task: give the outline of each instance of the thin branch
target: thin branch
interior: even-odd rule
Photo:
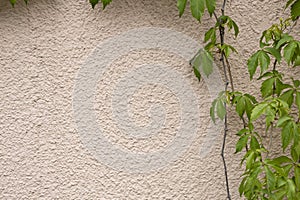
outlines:
[[[225,100],[224,105],[226,112],[224,119],[224,129],[223,142],[222,146],[221,155],[224,167],[225,178],[226,182],[227,198],[229,200],[231,200],[228,177],[226,161],[225,160],[225,154],[224,156],[225,149],[226,139],[228,131],[228,121],[227,104]],[[228,89],[229,82],[228,81],[226,66],[225,61],[225,56],[223,51],[221,51],[221,57],[220,59],[222,63],[224,73],[225,83],[225,93],[227,93]],[[220,22],[219,25],[220,38],[221,42],[221,47],[224,43],[224,37],[225,33],[224,28],[222,24],[222,22]],[[225,12],[226,0],[224,0],[223,3],[222,10],[221,8],[222,14],[223,17],[225,14]]]

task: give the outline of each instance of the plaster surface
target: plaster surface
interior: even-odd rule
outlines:
[[[198,104],[199,120],[196,126],[196,134],[189,146],[180,156],[159,170],[137,173],[132,173],[122,170],[115,169],[96,158],[83,142],[78,129],[73,108],[74,87],[79,72],[84,63],[100,44],[115,36],[136,28],[150,27],[163,28],[182,33],[202,44],[204,33],[214,21],[205,14],[202,24],[198,24],[191,16],[189,10],[179,19],[175,0],[114,0],[103,12],[99,6],[92,10],[88,2],[83,0],[74,1],[52,0],[31,0],[27,7],[20,1],[12,9],[7,0],[0,2],[0,135],[0,199],[101,199],[105,200],[126,199],[177,199],[181,200],[204,199],[226,199],[225,181],[220,151],[222,139],[220,134],[207,146],[211,149],[205,157],[200,156],[201,149],[208,141],[204,139],[209,137],[209,111],[210,103],[208,86],[203,80],[199,83],[187,61],[173,53],[156,49],[137,50],[124,55],[113,61],[97,81],[94,99],[94,107],[97,124],[102,124],[103,135],[113,144],[130,152],[145,153],[154,152],[168,147],[176,136],[176,132],[180,127],[182,108],[178,99],[179,94],[158,83],[140,86],[129,99],[129,115],[137,126],[144,127],[150,124],[149,109],[158,103],[164,110],[163,127],[155,134],[141,139],[137,139],[123,132],[114,118],[112,103],[113,93],[124,75],[138,66],[151,63],[168,65],[180,75],[194,92]],[[236,41],[230,35],[226,39],[239,51],[239,55],[232,59],[232,68],[236,89],[247,90],[257,94],[259,90],[258,86],[249,82],[246,65],[247,58],[258,48],[258,41],[261,32],[273,23],[283,12],[284,1],[275,0],[269,1],[263,0],[243,1],[229,1],[227,12],[240,25],[240,35]],[[233,155],[236,138],[234,134],[238,128],[238,119],[234,118],[230,122],[230,130],[226,151],[232,199],[240,199],[237,189],[240,180],[241,170],[239,163],[240,155]]]

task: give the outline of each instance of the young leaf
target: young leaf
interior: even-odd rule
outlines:
[[[190,0],[190,4],[192,15],[195,18],[200,22],[202,17],[205,10],[205,0]]]
[[[186,5],[187,0],[177,0],[177,7],[179,11],[179,17],[181,17],[183,15]]]

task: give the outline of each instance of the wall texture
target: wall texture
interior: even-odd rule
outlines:
[[[13,10],[7,1],[0,1],[0,100],[0,199],[186,199],[226,199],[224,175],[220,154],[221,135],[217,135],[206,147],[211,149],[206,156],[200,156],[201,148],[206,145],[208,135],[212,134],[209,130],[209,110],[210,102],[208,86],[205,82],[198,82],[186,60],[172,53],[156,49],[136,50],[116,59],[103,73],[97,82],[94,103],[97,123],[102,124],[103,135],[113,144],[128,151],[147,154],[165,148],[176,138],[176,131],[182,126],[182,108],[178,100],[179,94],[159,84],[143,85],[135,91],[128,104],[130,116],[137,126],[143,127],[150,123],[149,110],[157,103],[163,107],[165,115],[159,130],[153,135],[138,139],[122,131],[114,117],[111,99],[116,87],[128,71],[144,64],[164,64],[172,67],[193,89],[199,112],[195,136],[185,152],[158,170],[135,173],[130,171],[114,169],[114,163],[109,164],[102,162],[85,144],[77,127],[73,102],[76,81],[79,71],[98,45],[113,37],[135,28],[147,27],[164,28],[182,33],[195,40],[201,41],[204,33],[214,21],[205,16],[202,25],[198,25],[188,12],[179,20],[175,0],[115,0],[102,12],[99,5],[93,11],[87,1],[39,0],[30,0],[27,8],[20,0]],[[284,2],[277,0],[268,1],[264,0],[244,1],[229,1],[228,12],[240,25],[240,36],[237,41],[227,38],[241,54],[232,59],[236,89],[249,90],[256,94],[258,90],[258,85],[249,84],[246,66],[247,57],[257,48],[257,41],[261,32],[274,22],[272,19],[282,15]],[[239,164],[239,156],[233,154],[235,142],[234,132],[238,127],[235,119],[230,122],[230,132],[226,153],[229,169],[229,178],[233,199],[239,199],[237,188],[241,171]]]

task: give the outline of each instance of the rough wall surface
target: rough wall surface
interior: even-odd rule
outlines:
[[[197,133],[187,151],[168,165],[158,170],[145,173],[132,173],[114,169],[95,158],[83,143],[76,125],[73,106],[73,95],[75,82],[78,72],[85,61],[92,53],[96,46],[110,38],[134,28],[147,27],[165,28],[180,32],[200,42],[204,33],[213,21],[206,16],[201,26],[187,13],[179,20],[175,0],[115,0],[102,12],[99,6],[93,11],[87,1],[39,0],[31,0],[27,7],[20,1],[13,10],[7,1],[0,1],[0,100],[0,199],[183,199],[226,199],[222,162],[220,157],[221,135],[215,138],[208,155],[204,157],[198,156],[208,134],[209,114],[209,95],[206,83],[197,81],[187,61],[169,52],[164,52],[154,49],[132,52],[114,61],[98,80],[94,102],[97,122],[103,124],[103,134],[114,144],[133,152],[147,153],[165,148],[173,139],[179,126],[181,108],[176,94],[167,88],[149,84],[140,87],[130,99],[130,115],[138,126],[145,126],[151,122],[148,111],[152,104],[157,102],[164,107],[165,113],[163,127],[156,135],[141,139],[135,139],[123,133],[114,120],[114,116],[111,110],[111,98],[115,87],[125,74],[136,66],[148,63],[164,63],[177,71],[192,87],[199,103],[200,120],[197,126]],[[228,12],[239,24],[241,33],[237,41],[227,37],[241,54],[232,60],[236,89],[247,90],[257,93],[258,86],[247,82],[246,58],[257,48],[257,40],[260,36],[260,32],[272,24],[273,20],[282,14],[284,2],[276,0],[268,1],[229,1]],[[241,171],[239,164],[239,157],[233,154],[235,140],[234,131],[238,128],[236,123],[231,122],[226,156],[228,160],[230,183],[233,199],[239,199],[237,188]]]

